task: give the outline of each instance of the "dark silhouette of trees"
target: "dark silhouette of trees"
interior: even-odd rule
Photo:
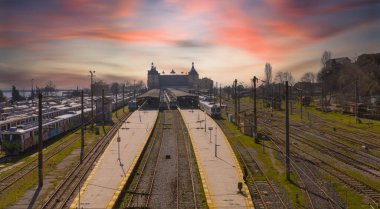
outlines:
[[[54,95],[54,94],[56,91],[56,87],[53,81],[49,80],[46,84],[46,85],[43,89],[44,95],[46,96],[50,96]]]
[[[92,86],[93,88],[94,97],[95,96],[100,96],[102,95],[102,91],[104,88],[105,93],[109,92],[110,88],[108,84],[101,80],[97,80],[99,81],[94,82]]]
[[[291,73],[289,72],[284,72],[280,71],[276,73],[275,79],[274,79],[276,83],[280,83],[281,84],[285,83],[285,81],[288,81],[290,86],[295,84],[295,80]]]
[[[316,76],[315,74],[311,72],[307,72],[302,76],[300,80],[302,82],[302,86],[301,88],[306,91],[303,92],[308,93],[309,93],[309,96],[312,97],[314,96],[314,90],[313,86],[316,80]]]
[[[322,68],[326,68],[328,62],[331,58],[331,52],[329,51],[324,51],[321,58]]]
[[[6,98],[3,94],[2,90],[0,90],[0,102],[5,102],[6,100]]]
[[[13,85],[12,88],[12,100],[15,101],[20,101],[25,99],[25,98],[21,96],[18,89]]]
[[[113,82],[112,84],[111,82],[111,86],[110,89],[112,93],[112,94],[116,94],[118,92],[120,93],[121,92],[122,84],[116,83],[118,82]]]

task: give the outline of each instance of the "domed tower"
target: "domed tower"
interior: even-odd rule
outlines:
[[[197,83],[199,78],[199,74],[197,72],[194,67],[194,62],[192,62],[192,67],[188,74],[188,84],[190,88],[195,88],[195,87]]]
[[[156,67],[155,67],[153,62],[152,61],[152,65],[150,70],[148,70],[148,80],[147,85],[148,83],[148,89],[160,88],[159,87],[159,75],[160,75],[156,69]]]

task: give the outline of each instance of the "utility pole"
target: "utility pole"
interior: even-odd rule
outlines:
[[[217,81],[215,87],[213,91],[214,104],[215,104],[217,100],[216,101],[216,97],[217,93],[216,95],[217,91],[218,83]]]
[[[289,132],[289,112],[288,90],[289,86],[288,85],[288,81],[286,81],[285,84],[286,85],[285,90],[286,109],[286,117],[285,121],[286,133],[286,178],[289,182],[290,180],[290,155]]]
[[[43,137],[42,118],[42,95],[43,94],[39,93],[38,110],[39,117],[38,118],[38,128],[39,132],[38,137],[38,170],[39,184],[39,188],[42,188],[43,184],[43,144]]]
[[[81,94],[81,145],[80,158],[80,162],[82,165],[84,154],[84,94],[82,89]]]
[[[117,119],[118,117],[118,103],[117,98],[118,90],[118,86],[116,86],[115,99],[115,104],[116,114],[115,112]]]
[[[233,85],[234,91],[234,98],[235,102],[234,100],[235,108],[234,108],[235,110],[235,122],[237,125],[237,80],[236,78]]]
[[[91,128],[93,132],[94,113],[93,98],[93,77],[95,73],[95,71],[91,71],[90,69],[89,73],[90,71],[91,82],[90,86],[91,96]]]
[[[105,110],[104,105],[105,107],[105,102],[104,89],[102,89],[102,113],[103,127],[105,124]]]
[[[302,96],[303,98],[303,91],[304,90],[300,89],[300,107],[301,119],[303,119],[303,101],[302,103],[303,99]]]
[[[32,106],[34,106],[34,79],[31,79],[31,86],[32,84],[31,92]]]
[[[359,118],[358,113],[359,115],[358,106],[359,100],[358,85],[358,79],[356,79],[355,82],[355,119],[356,123],[359,123]]]
[[[125,114],[125,84],[123,84],[122,89],[123,103],[122,102],[123,107],[123,111]]]
[[[240,128],[240,101],[241,103],[240,98],[240,88],[237,87],[237,106],[238,104],[237,109],[237,114],[238,124],[238,128]]]
[[[221,85],[220,83],[219,93],[219,97],[220,109],[222,105],[222,92]]]
[[[257,80],[256,76],[254,76],[253,81],[253,104],[254,104],[253,108],[254,124],[254,128],[253,132],[254,130],[253,136],[256,144],[257,142],[258,144],[257,131],[257,106],[256,95],[257,97],[256,92],[256,84]]]
[[[292,90],[292,86],[289,87],[290,102],[290,115],[294,114],[293,113],[293,97]]]
[[[133,95],[134,99],[136,99],[136,95],[135,86],[135,79],[134,81],[134,85],[133,83],[134,87],[133,93],[134,97]]]

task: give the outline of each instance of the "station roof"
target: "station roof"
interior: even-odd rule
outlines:
[[[178,98],[179,97],[197,97],[197,95],[193,94],[183,91],[171,88],[168,89],[173,95],[174,96]]]
[[[160,93],[160,89],[152,89],[147,92],[137,97],[138,98],[155,98],[159,99]]]

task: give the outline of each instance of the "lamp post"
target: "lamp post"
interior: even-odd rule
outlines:
[[[213,143],[211,141],[211,133],[213,129],[213,127],[208,127],[208,129],[210,132],[210,139],[209,143]]]
[[[118,135],[117,139],[118,145],[118,159],[121,165],[120,152],[120,143],[121,139],[119,133],[119,129],[118,131]]]
[[[206,118],[206,112],[205,115],[205,129],[204,127],[206,133],[206,121],[207,123]]]

